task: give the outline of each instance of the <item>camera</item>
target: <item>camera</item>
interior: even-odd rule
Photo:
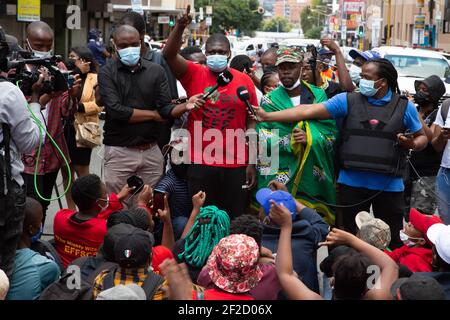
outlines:
[[[61,56],[55,56],[47,58],[35,58],[32,53],[25,50],[12,51],[9,46],[6,40],[6,35],[2,27],[0,25],[0,71],[8,72],[8,76],[6,79],[19,87],[25,96],[30,96],[32,93],[32,85],[37,82],[41,73],[40,69],[43,67],[47,69],[49,74],[49,79],[45,80],[41,94],[49,93],[59,91],[65,91],[70,88],[69,84],[74,82],[74,77],[70,78],[69,75],[65,76],[58,67],[58,63],[62,61]],[[13,68],[15,72],[10,72]]]

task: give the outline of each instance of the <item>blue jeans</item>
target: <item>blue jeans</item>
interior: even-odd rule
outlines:
[[[181,236],[186,225],[188,221],[188,218],[183,216],[172,217],[172,223],[175,239],[176,240],[180,239]]]
[[[450,168],[441,167],[438,173],[436,181],[436,191],[438,195],[438,211],[441,218],[446,225],[450,224]]]

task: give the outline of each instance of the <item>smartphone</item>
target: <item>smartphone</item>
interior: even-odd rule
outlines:
[[[153,211],[155,215],[157,213],[159,209],[164,210],[164,198],[166,194],[164,191],[156,189],[154,189],[153,196]]]
[[[404,136],[409,138],[410,137],[411,137],[415,134],[412,132],[407,132],[403,133]]]
[[[127,183],[129,187],[134,187],[134,192],[135,194],[139,192],[140,192],[144,185],[144,181],[143,180],[140,176],[134,175],[127,179]]]

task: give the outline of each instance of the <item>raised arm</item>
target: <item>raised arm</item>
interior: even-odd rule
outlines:
[[[189,15],[190,11],[190,5],[188,5],[185,13],[178,19],[176,24],[169,36],[165,46],[163,50],[163,55],[172,72],[177,79],[180,79],[186,74],[188,67],[187,61],[180,55],[178,53],[181,47],[182,43],[182,39],[183,33],[186,27],[190,25],[192,21],[192,17]]]
[[[336,63],[338,71],[339,77],[339,82],[341,89],[348,92],[352,92],[355,88],[352,81],[345,63],[344,57],[339,47],[335,41],[331,39],[321,39],[321,44],[328,47],[332,51],[333,51],[336,59]]]
[[[181,238],[184,238],[188,233],[194,224],[202,206],[204,205],[206,198],[206,193],[200,190],[197,194],[192,197],[193,207],[193,209],[190,216],[181,236]]]
[[[270,219],[280,226],[281,231],[278,243],[278,247],[276,259],[276,268],[279,281],[284,292],[290,300],[324,300],[321,296],[311,290],[294,274],[291,243],[292,221],[290,212],[284,207],[272,202],[272,205],[270,213]]]
[[[369,291],[365,294],[365,299],[372,300],[391,300],[392,298],[390,291],[391,286],[398,278],[398,266],[389,256],[382,251],[347,232],[334,228],[327,237],[327,241],[323,244],[331,246],[346,245],[367,256],[375,265],[379,267],[381,272],[372,289],[368,287]]]
[[[258,117],[261,122],[297,122],[302,120],[319,119],[317,120],[326,119],[331,119],[332,117],[326,108],[324,104],[311,104],[309,105],[300,105],[286,110],[274,112],[265,112],[262,108],[258,108],[256,111]]]

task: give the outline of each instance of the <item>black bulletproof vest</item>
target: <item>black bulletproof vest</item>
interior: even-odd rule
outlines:
[[[403,123],[404,114],[406,110],[408,102],[405,98],[401,98],[398,94],[393,93],[391,101],[387,104],[383,106],[378,106],[370,104],[367,98],[360,93],[347,93],[348,105],[348,113],[343,128],[343,135],[339,153],[342,167],[346,169],[352,169],[379,173],[401,177],[406,166],[406,153],[398,144],[397,134],[405,132],[405,127]]]

